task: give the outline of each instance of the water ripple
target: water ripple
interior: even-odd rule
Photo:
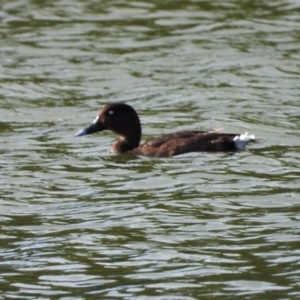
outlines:
[[[206,2],[200,1],[163,2],[145,1],[124,3],[119,1],[86,2],[74,0],[60,0],[55,3],[17,0],[3,3],[0,17],[2,21],[0,55],[1,59],[0,98],[1,169],[0,173],[1,269],[0,284],[3,297],[28,299],[71,298],[174,299],[249,298],[299,298],[299,180],[299,78],[299,2],[286,0],[257,2],[243,1]],[[258,139],[247,151],[235,153],[191,153],[168,159],[138,157],[130,154],[113,155],[108,152],[116,136],[108,132],[82,138],[74,138],[74,133],[92,120],[102,105],[113,101],[128,102],[138,110],[143,126],[143,139],[176,130],[201,128],[208,130],[225,127],[225,131],[255,133]]]

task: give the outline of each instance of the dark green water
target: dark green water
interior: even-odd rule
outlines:
[[[296,1],[78,1],[74,0],[38,1],[1,1],[0,20],[0,140],[0,299],[300,299],[300,216],[300,139],[299,135],[300,119],[300,4]],[[216,153],[192,153],[168,159],[161,159],[124,155],[111,155],[109,149],[116,137],[110,132],[75,139],[74,133],[91,122],[104,104],[117,101],[129,103],[138,110],[143,126],[144,138],[183,129],[209,130],[224,127],[226,131],[255,133],[258,140],[245,151],[233,154]]]

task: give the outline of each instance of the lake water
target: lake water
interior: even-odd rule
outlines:
[[[300,148],[300,80],[300,2],[296,0],[228,1],[154,1],[100,1],[60,0],[54,1],[6,0],[1,2],[0,53],[1,62],[0,83],[0,213],[0,299],[261,299],[300,299],[300,294]],[[258,140],[245,151],[234,153],[191,153],[167,159],[140,157],[129,154],[113,155],[108,150],[117,137],[110,131],[75,139],[74,134],[93,120],[101,107],[108,102],[125,102],[135,107],[142,121],[144,139],[182,129],[210,130],[224,127],[226,132],[254,133]]]

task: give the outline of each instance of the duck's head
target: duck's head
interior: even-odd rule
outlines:
[[[141,126],[139,118],[135,110],[129,105],[122,103],[112,103],[108,104],[102,108],[92,124],[76,133],[75,136],[81,136],[94,133],[100,131],[106,130],[110,130],[116,133],[121,136],[120,140],[114,145],[112,150],[119,152],[124,152],[132,149],[138,146],[140,141],[141,135]]]

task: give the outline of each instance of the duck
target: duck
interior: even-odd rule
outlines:
[[[169,157],[191,152],[198,152],[202,151],[213,152],[224,152],[241,150],[245,150],[247,143],[255,141],[255,136],[247,133],[241,134],[223,133],[222,130],[207,131],[193,130],[185,130],[167,134],[148,140],[140,145],[142,133],[141,123],[138,115],[135,109],[130,105],[123,103],[109,103],[102,108],[92,123],[84,129],[82,129],[75,134],[76,137],[87,135],[106,130],[109,130],[119,135],[119,139],[112,145],[111,152],[116,153],[120,153],[131,152],[138,155],[143,155],[153,157]]]

